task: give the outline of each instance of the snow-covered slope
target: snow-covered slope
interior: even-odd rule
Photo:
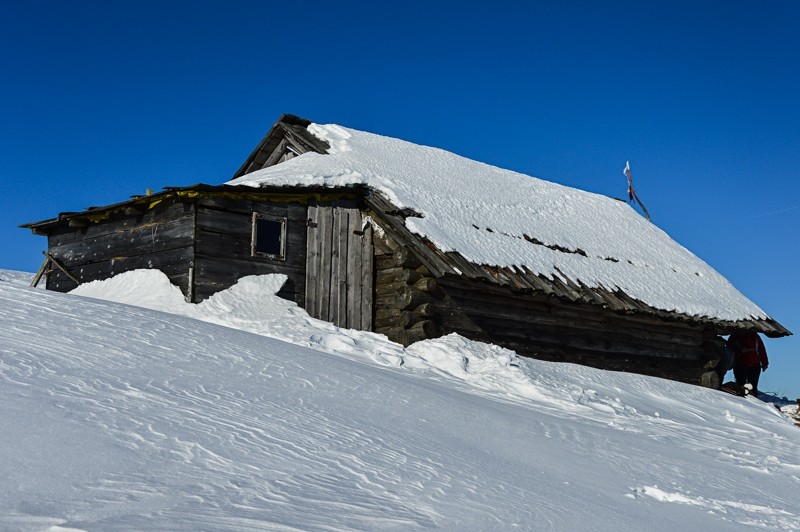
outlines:
[[[301,309],[272,295],[282,282],[279,277],[248,278],[200,305],[187,305],[158,272],[132,272],[108,281],[84,286],[85,294],[166,309],[169,313],[100,300],[29,289],[18,283],[0,280],[0,530],[306,530],[443,528],[453,530],[574,530],[724,530],[799,529],[800,431],[768,404],[664,380],[519,358],[507,350],[451,336],[403,348],[375,334],[341,330],[308,317]]]
[[[5,282],[17,284],[25,286],[29,286],[32,282],[34,275],[30,273],[11,270],[0,270],[0,282]],[[39,284],[39,288],[44,288],[44,282]]]
[[[337,186],[364,184],[383,194],[399,208],[412,208],[423,217],[407,217],[405,224],[413,232],[426,237],[442,251],[457,251],[476,264],[524,268],[550,278],[559,277],[581,282],[590,287],[622,291],[654,308],[733,321],[768,316],[738,291],[725,278],[623,202],[473,161],[446,151],[334,125],[311,124],[308,131],[330,144],[329,154],[309,153],[235,179],[228,184],[250,186],[274,185]],[[532,237],[546,245],[533,245],[527,238]]]

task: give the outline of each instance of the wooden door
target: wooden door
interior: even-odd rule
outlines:
[[[305,308],[312,317],[331,322],[340,327],[372,331],[373,293],[373,257],[372,228],[364,219],[354,201],[340,201],[309,205],[308,212],[309,223],[307,241]]]

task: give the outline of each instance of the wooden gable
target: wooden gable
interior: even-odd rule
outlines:
[[[232,180],[255,171],[275,165],[307,152],[326,153],[330,146],[324,141],[311,134],[307,129],[311,121],[289,114],[285,114],[277,121],[235,174]]]

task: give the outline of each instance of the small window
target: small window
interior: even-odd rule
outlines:
[[[271,217],[261,214],[253,213],[252,236],[252,256],[276,260],[285,260],[285,241],[286,219],[282,218]]]

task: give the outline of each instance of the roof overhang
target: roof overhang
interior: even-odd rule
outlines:
[[[29,229],[36,235],[46,235],[55,229],[67,225],[73,227],[83,227],[102,222],[117,214],[137,214],[174,202],[189,202],[204,198],[215,199],[219,198],[258,201],[289,202],[307,203],[311,199],[322,201],[359,198],[364,196],[363,186],[358,185],[334,188],[317,186],[309,187],[292,187],[288,186],[256,187],[221,185],[196,184],[184,187],[166,187],[160,192],[150,195],[132,196],[128,201],[97,207],[89,207],[82,211],[60,213],[57,217],[40,221],[22,224],[18,227]]]
[[[367,205],[398,241],[402,245],[410,249],[431,272],[438,277],[453,276],[471,279],[475,281],[503,286],[520,293],[541,294],[571,303],[597,305],[621,314],[653,316],[666,321],[680,322],[715,330],[717,334],[729,334],[736,331],[749,330],[762,333],[769,337],[781,337],[791,335],[790,331],[773,319],[752,319],[731,321],[702,316],[695,316],[655,308],[632,297],[619,289],[613,290],[602,287],[592,287],[564,276],[551,278],[535,273],[524,267],[506,267],[478,264],[470,261],[457,252],[443,252],[424,237],[411,232],[405,225],[405,217],[420,215],[397,208],[382,195],[368,189],[366,197]],[[567,249],[555,249],[564,253],[575,253]],[[535,245],[545,245],[537,242],[530,242]]]

